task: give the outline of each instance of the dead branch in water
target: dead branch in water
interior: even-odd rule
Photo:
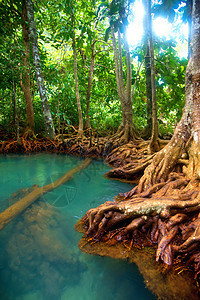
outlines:
[[[90,164],[91,160],[91,159],[88,158],[84,160],[84,161],[74,168],[68,171],[61,177],[55,181],[49,184],[42,187],[35,186],[35,187],[32,192],[31,192],[23,198],[19,200],[19,201],[12,205],[0,214],[0,230],[1,230],[10,222],[17,216],[21,213],[42,195],[58,187],[66,182],[71,179],[73,175],[86,167]]]

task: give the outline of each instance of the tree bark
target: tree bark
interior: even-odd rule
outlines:
[[[120,138],[120,142],[125,143],[138,137],[137,136],[133,123],[132,105],[131,82],[131,62],[130,57],[129,46],[125,35],[124,37],[124,41],[126,56],[127,77],[126,82],[126,88],[125,85],[123,75],[122,49],[121,40],[121,35],[118,29],[118,50],[117,45],[113,26],[111,29],[111,35],[113,47],[114,56],[115,64],[115,73],[116,77],[117,89],[121,105],[122,113],[122,122],[118,129],[116,136]]]
[[[34,63],[36,76],[38,89],[40,94],[40,97],[42,105],[44,121],[45,130],[46,134],[48,137],[53,139],[55,136],[55,131],[51,113],[47,97],[45,85],[43,76],[39,51],[37,34],[35,21],[34,16],[34,9],[33,5],[32,0],[26,0],[26,5],[27,13],[29,24],[29,33],[32,44],[32,48],[33,56]]]
[[[144,34],[146,52],[145,55],[145,67],[146,87],[147,107],[147,125],[144,131],[144,134],[145,138],[149,138],[151,137],[152,129],[152,94],[151,75],[151,64],[150,45],[149,41],[150,21],[150,17],[151,17],[147,11],[148,10],[145,10],[144,23],[143,21],[144,26],[144,30],[145,36]],[[143,0],[143,3],[144,7],[147,7],[147,0]]]
[[[91,51],[91,58],[89,71],[88,76],[88,84],[86,98],[87,107],[86,108],[86,122],[85,127],[86,129],[91,128],[90,119],[90,102],[91,92],[93,76],[95,63],[95,46],[96,40],[94,39],[92,44]]]
[[[149,151],[151,154],[158,151],[160,148],[158,142],[158,130],[157,111],[157,105],[156,90],[155,73],[154,54],[152,27],[151,7],[151,0],[147,0],[146,2],[147,16],[149,30],[148,31],[148,36],[150,52],[151,62],[151,80],[152,100],[152,130],[151,139],[149,147]]]
[[[79,120],[78,137],[83,137],[83,119],[81,106],[79,90],[78,79],[77,62],[77,53],[76,44],[75,27],[74,29],[75,24],[73,10],[72,6],[71,8],[71,17],[72,35],[72,44],[74,59],[74,69],[75,87],[76,95],[77,105]]]
[[[22,7],[22,23],[23,43],[23,48],[24,46],[23,54],[23,66],[22,87],[24,95],[26,107],[26,124],[27,128],[29,128],[34,131],[34,113],[32,99],[31,95],[30,80],[30,50],[29,35],[27,23],[28,20],[27,15],[27,11],[26,7],[25,0],[23,0]]]

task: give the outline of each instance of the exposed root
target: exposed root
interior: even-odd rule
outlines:
[[[118,178],[122,179],[131,180],[137,182],[143,173],[145,169],[152,161],[152,159],[154,155],[149,155],[151,156],[146,156],[145,158],[141,158],[137,160],[124,165],[124,166],[112,169],[107,173],[105,175],[106,177],[113,178]]]
[[[136,130],[132,124],[132,126],[127,124],[126,126],[120,125],[118,129],[116,134],[112,137],[112,142],[116,144],[117,142],[118,146],[121,145],[126,144],[131,141],[135,141],[140,140],[139,136]]]
[[[25,132],[25,134],[20,137],[20,143],[17,142],[17,140],[7,140],[0,143],[0,153],[27,153],[47,151],[62,153],[67,153],[81,156],[96,157],[106,157],[113,148],[113,146],[107,148],[108,138],[100,138],[94,133],[90,134],[88,138],[84,137],[82,138],[78,138],[77,135],[68,136],[66,135],[59,135],[53,140],[48,138],[40,137],[35,136],[29,132]]]
[[[165,182],[177,163],[178,159],[184,151],[185,149],[185,143],[183,140],[179,140],[175,145],[173,140],[172,139],[168,145],[167,145],[160,151],[155,155],[152,162],[145,170],[144,175],[141,179],[138,188],[138,192],[140,192],[147,189],[157,183],[161,182]]]
[[[124,179],[138,183],[139,180],[147,166],[151,164],[153,159],[156,154],[149,155],[148,152],[149,141],[137,140],[139,141],[131,142],[127,144],[116,148],[107,156],[106,161],[108,164],[114,166],[114,168],[104,175],[109,178],[120,179]],[[160,141],[160,147],[162,148],[169,141]]]
[[[198,181],[189,181],[182,175],[175,173],[171,173],[167,182],[158,183],[152,186],[144,192],[138,192],[138,186],[128,193],[120,195],[121,201],[107,202],[94,209],[90,209],[81,220],[82,224],[85,229],[85,236],[96,241],[102,241],[107,243],[111,239],[116,243],[129,241],[133,246],[140,247],[143,245],[156,245],[157,249],[156,254],[156,261],[161,261],[167,265],[172,266],[174,261],[178,257],[181,262],[190,262],[188,266],[194,270],[197,278],[200,273],[200,257],[199,253],[200,235],[200,191]]]

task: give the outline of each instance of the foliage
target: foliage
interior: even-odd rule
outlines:
[[[88,73],[91,57],[91,46],[94,39],[96,39],[95,65],[91,95],[90,119],[92,127],[102,134],[114,133],[121,122],[121,110],[117,92],[114,68],[114,58],[109,36],[109,23],[106,16],[110,18],[111,22],[122,31],[128,21],[127,17],[133,1],[107,1],[96,1],[88,0],[88,2],[67,0],[43,0],[35,3],[35,13],[37,25],[40,52],[47,93],[55,126],[57,132],[66,131],[70,125],[78,126],[78,121],[73,70],[73,57],[71,44],[72,32],[69,17],[69,4],[73,6],[76,21],[75,28],[77,39],[79,88],[84,120],[85,120],[87,83]],[[19,115],[19,124],[22,132],[25,128],[25,103],[21,85],[21,79],[23,67],[22,56],[23,50],[21,17],[22,1],[18,0],[13,5],[13,1],[0,1],[0,8],[0,49],[1,53],[0,58],[0,124],[7,130],[12,123],[11,130],[17,130],[14,117],[16,108]],[[159,121],[164,130],[172,132],[181,115],[184,102],[184,79],[187,60],[178,58],[175,48],[175,42],[164,40],[156,39],[155,43],[156,73]],[[144,49],[141,45],[131,51],[132,67],[132,83],[136,82],[133,100],[133,119],[137,128],[141,130],[146,126],[145,74],[143,66],[136,77],[140,62],[144,60]],[[33,72],[32,59],[31,62],[31,83],[35,118],[36,132],[43,131],[43,123],[42,110]],[[163,1],[162,5],[170,11],[178,7],[179,1]],[[156,6],[157,13],[162,6]]]

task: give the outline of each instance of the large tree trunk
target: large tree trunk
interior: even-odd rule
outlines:
[[[22,7],[22,23],[23,43],[23,48],[24,46],[23,55],[23,68],[22,87],[24,95],[26,107],[26,127],[34,131],[34,115],[32,99],[31,95],[30,82],[30,51],[29,36],[27,22],[28,21],[25,0],[23,0]]]
[[[29,30],[30,38],[32,43],[32,47],[33,57],[36,75],[38,89],[40,94],[40,97],[42,105],[44,121],[45,131],[47,136],[51,138],[55,138],[55,131],[53,122],[49,105],[47,97],[46,90],[42,73],[42,70],[40,56],[39,51],[37,34],[35,21],[34,16],[34,9],[33,5],[32,0],[26,0],[26,5],[27,13],[29,24]]]
[[[89,239],[88,241],[96,241],[101,240],[107,243],[109,239],[112,245],[120,241],[126,242],[129,241],[130,245],[142,246],[145,244],[157,246],[156,257],[156,261],[160,260],[169,265],[173,265],[173,258],[178,262],[183,261],[185,266],[194,270],[194,277],[199,280],[200,268],[200,253],[199,249],[200,237],[200,50],[200,0],[193,0],[192,13],[191,50],[190,58],[186,72],[186,84],[185,88],[186,96],[186,101],[183,115],[179,123],[169,144],[166,146],[154,156],[151,163],[145,170],[144,174],[140,180],[139,185],[129,192],[123,195],[117,200],[113,201],[109,201],[96,208],[89,210],[79,223],[82,228],[87,228],[86,235]]]

